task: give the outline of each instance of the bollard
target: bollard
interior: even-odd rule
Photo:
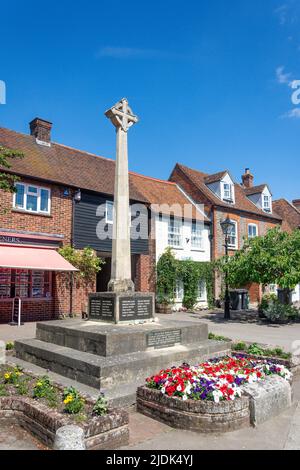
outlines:
[[[6,348],[5,343],[4,341],[0,341],[0,365],[3,364],[5,364],[6,360]]]
[[[86,450],[84,435],[83,429],[77,426],[73,425],[69,425],[59,428],[56,433],[53,450]]]

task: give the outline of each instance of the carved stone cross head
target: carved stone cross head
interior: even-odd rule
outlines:
[[[138,122],[138,116],[134,115],[131,109],[128,104],[128,100],[125,98],[123,98],[111,108],[105,112],[105,116],[110,119],[113,125],[117,128],[122,128],[126,133],[129,128],[133,125]]]

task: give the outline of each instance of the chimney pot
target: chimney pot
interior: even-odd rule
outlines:
[[[31,135],[35,137],[38,144],[45,145],[50,146],[51,144],[51,135],[52,123],[43,119],[39,118],[34,118],[30,123],[30,129]]]
[[[253,187],[254,177],[250,172],[250,170],[249,168],[245,168],[245,172],[242,176],[242,184],[244,188],[249,188]]]

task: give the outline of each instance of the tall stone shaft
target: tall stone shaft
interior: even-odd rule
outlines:
[[[111,279],[108,285],[108,291],[117,292],[121,292],[134,291],[134,285],[131,279],[131,259],[130,236],[130,219],[129,196],[128,156],[127,132],[130,127],[139,120],[133,114],[128,104],[128,101],[124,98],[104,114],[109,118],[116,128],[116,155],[114,197],[113,232],[112,249],[111,275]]]

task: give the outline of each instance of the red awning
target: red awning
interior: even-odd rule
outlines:
[[[15,246],[0,246],[0,267],[5,268],[25,269],[34,270],[59,271],[76,271],[78,270],[62,257],[58,252],[53,249],[34,248]]]

